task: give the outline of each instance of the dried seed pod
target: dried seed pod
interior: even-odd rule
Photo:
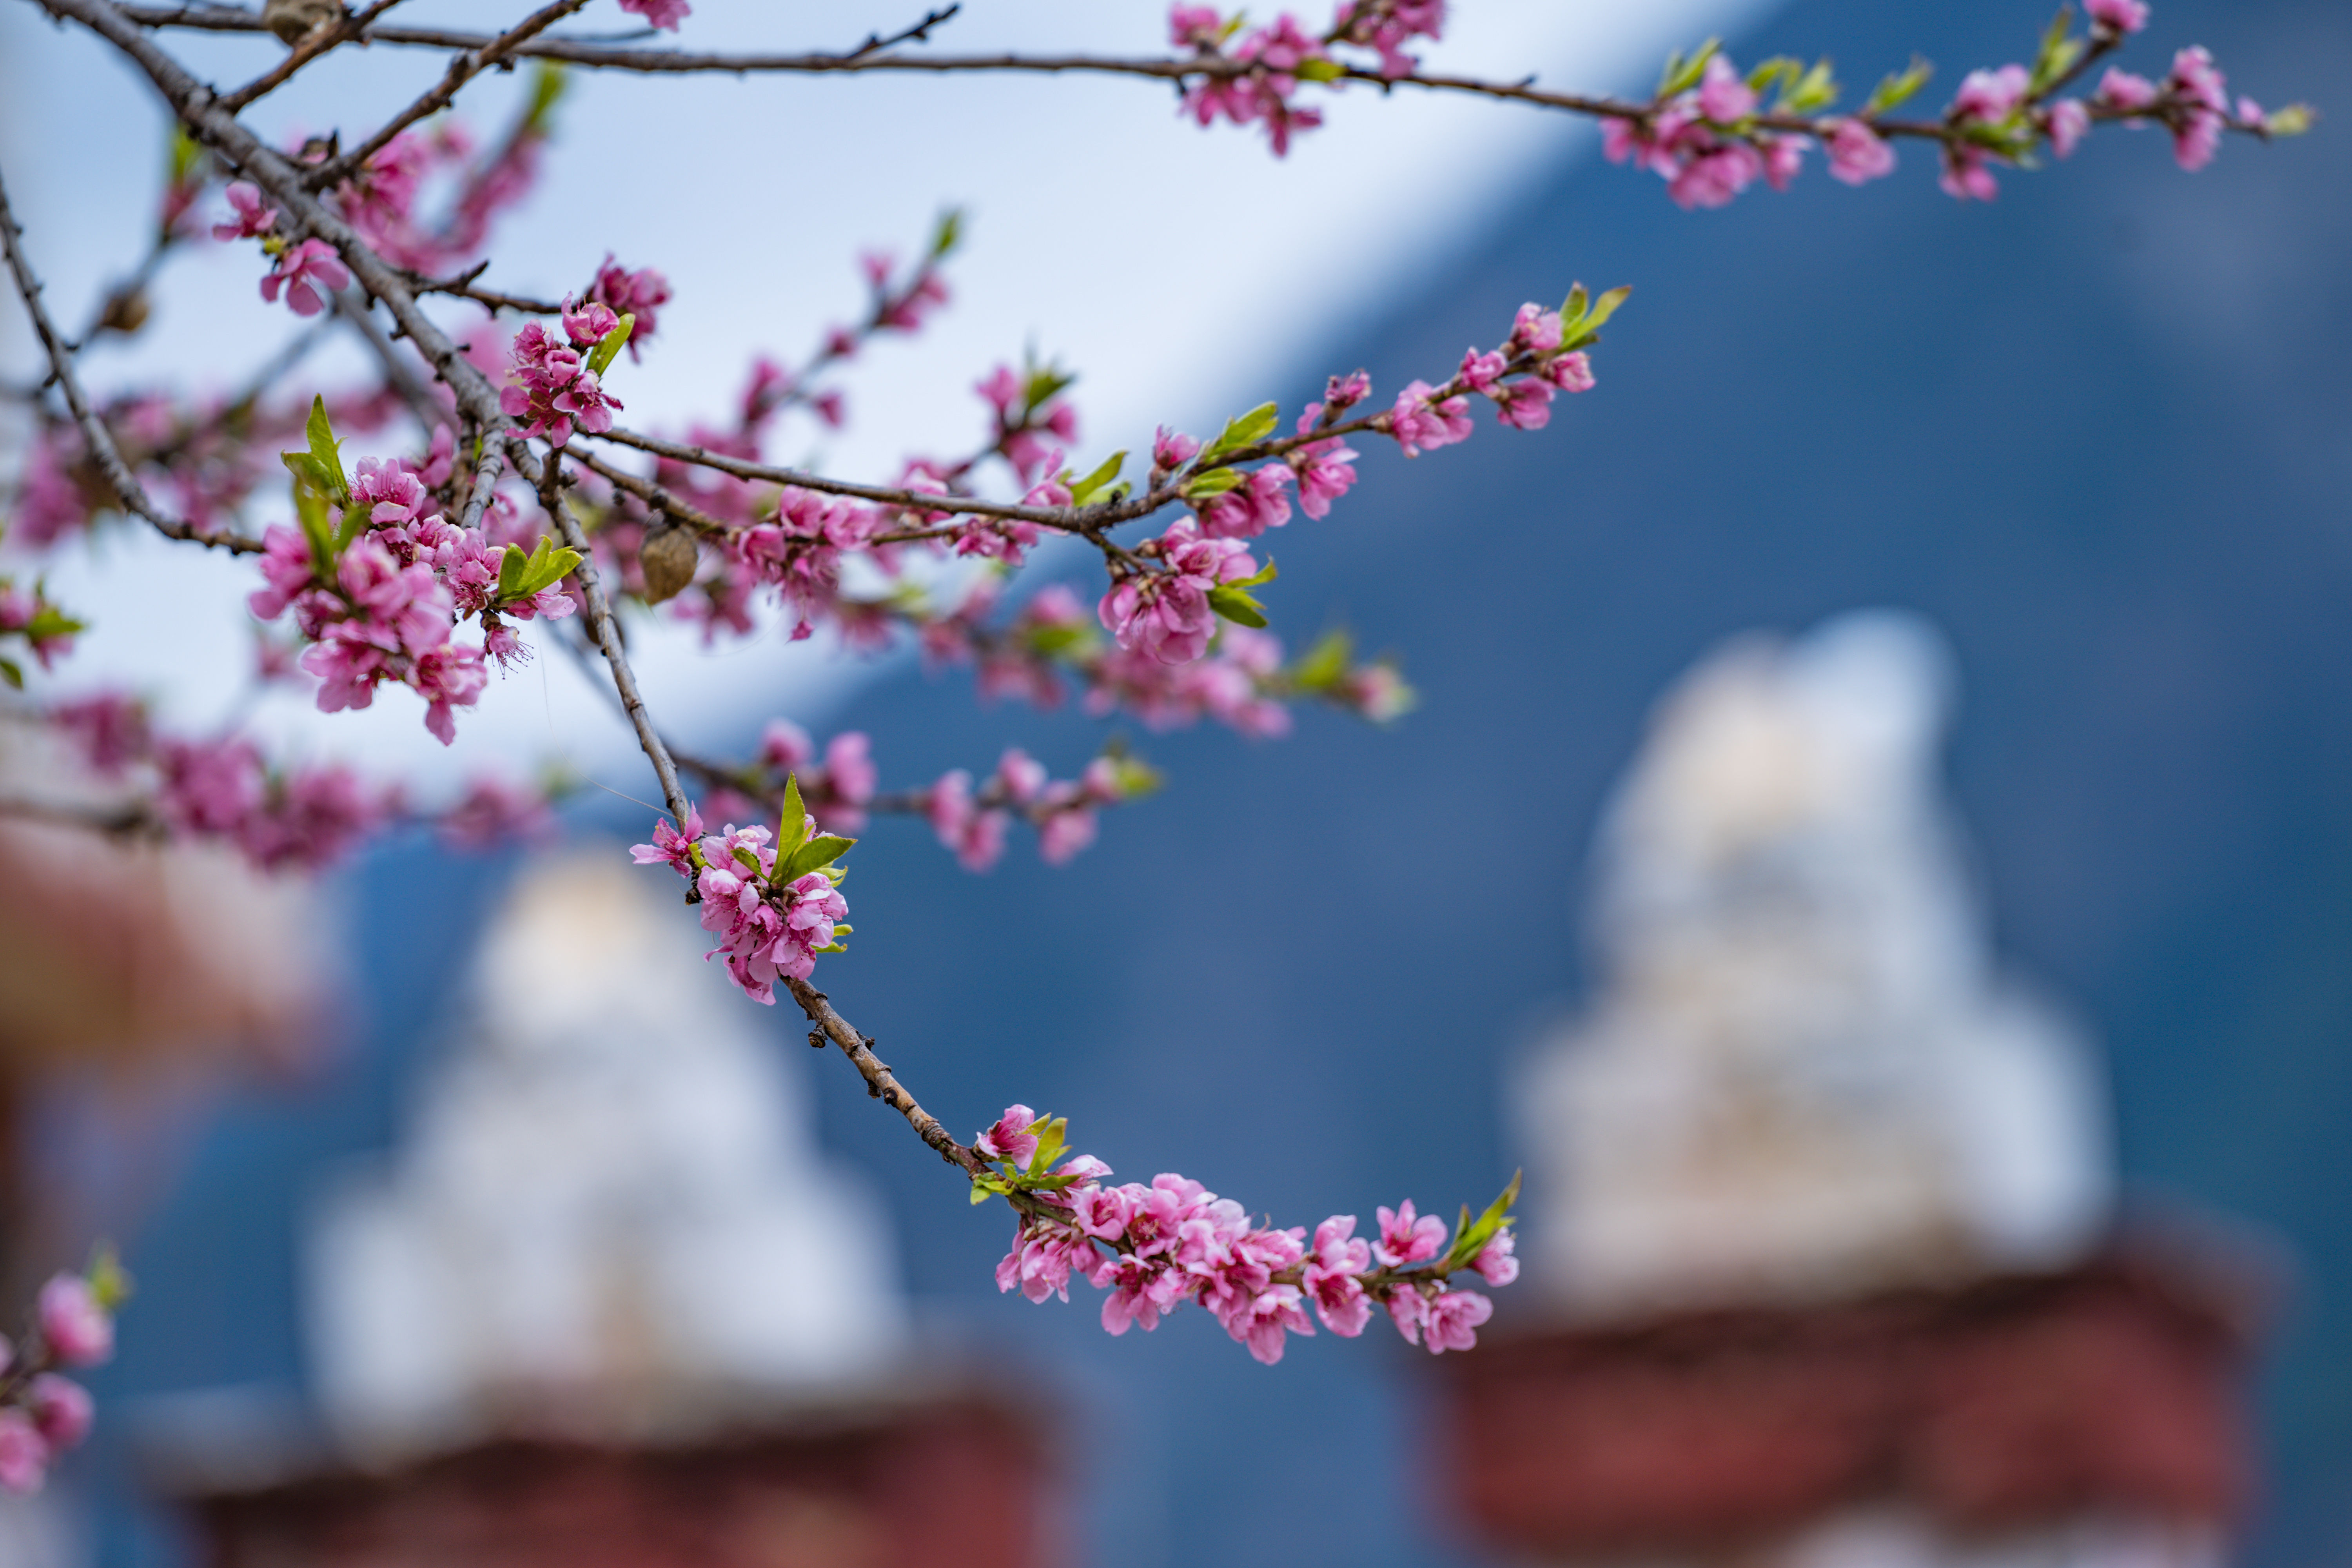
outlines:
[[[698,566],[698,551],[691,531],[665,523],[648,531],[637,552],[646,585],[646,599],[656,605],[677,595],[691,583]]]
[[[290,47],[297,46],[320,30],[344,19],[346,14],[339,0],[267,0],[261,16],[265,26]]]

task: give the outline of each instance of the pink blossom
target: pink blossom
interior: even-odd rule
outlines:
[[[1476,1342],[1475,1329],[1492,1317],[1492,1300],[1475,1291],[1448,1289],[1428,1301],[1423,1321],[1426,1347],[1432,1354],[1474,1349]]]
[[[441,814],[439,825],[442,840],[459,849],[483,850],[511,842],[545,838],[556,826],[547,797],[542,791],[494,775],[482,775],[471,781],[460,799]]]
[[[454,708],[473,706],[488,681],[482,649],[448,642],[416,657],[408,683],[428,702],[425,727],[446,745],[454,743]]]
[[[1390,414],[1390,434],[1398,441],[1407,458],[1466,439],[1472,429],[1465,398],[1454,395],[1435,404],[1429,400],[1435,389],[1416,379],[1401,391]]]
[[[557,447],[568,442],[575,428],[597,434],[612,427],[611,411],[623,405],[603,392],[598,377],[587,369],[579,350],[599,340],[566,346],[533,321],[514,337],[509,353],[509,372],[515,381],[501,390],[501,408],[509,416],[525,421],[526,437],[543,437]],[[593,302],[583,310],[568,310],[563,321],[568,331],[593,326],[597,319],[612,315],[608,308]]]
[[[1497,417],[1507,426],[1524,430],[1538,429],[1548,424],[1550,415],[1549,405],[1555,395],[1552,387],[1540,380],[1528,379],[1509,384],[1495,390],[1490,395],[1497,405]]]
[[[1581,349],[1547,360],[1536,373],[1550,385],[1572,395],[1591,390],[1596,384],[1588,354]]]
[[[1065,865],[1095,842],[1098,832],[1098,823],[1096,812],[1085,806],[1073,806],[1055,811],[1047,816],[1038,830],[1040,857],[1049,865]]]
[[[1993,124],[2007,120],[2025,95],[2032,79],[2025,67],[2012,63],[1994,70],[1978,69],[1968,74],[1955,96],[1951,109],[1961,119]]]
[[[1024,1168],[1034,1155],[1039,1141],[1031,1129],[1041,1121],[1036,1112],[1026,1105],[1017,1103],[1007,1107],[998,1121],[975,1139],[973,1147],[983,1158],[992,1161],[1007,1161]]]
[[[18,1408],[0,1409],[0,1488],[21,1496],[41,1490],[50,1454],[32,1418]]]
[[[1473,1261],[1472,1266],[1491,1285],[1497,1287],[1507,1286],[1517,1279],[1520,1271],[1520,1263],[1516,1255],[1515,1231],[1507,1225],[1496,1233]]]
[[[262,803],[267,784],[260,755],[249,742],[231,739],[200,742],[165,741],[157,747],[156,759],[161,779],[155,804],[166,821],[181,832],[213,837],[233,837]]]
[[[592,284],[589,298],[617,314],[630,314],[635,318],[627,347],[633,362],[638,360],[640,346],[650,340],[657,330],[658,308],[673,297],[665,275],[650,267],[634,271],[622,268],[609,253]]]
[[[1370,1304],[1357,1276],[1370,1269],[1370,1247],[1366,1241],[1352,1235],[1357,1222],[1355,1215],[1334,1215],[1321,1223],[1314,1232],[1314,1246],[1307,1255],[1302,1273],[1303,1284],[1325,1326],[1344,1338],[1360,1335],[1370,1318]]]
[[[2130,35],[2142,30],[2148,17],[2149,8],[2144,0],[2085,0],[2084,9],[2089,19],[2096,26],[2118,35]]]
[[[2174,128],[2176,161],[2182,169],[2193,172],[2206,166],[2214,155],[2225,127],[2229,108],[2225,79],[2203,47],[2193,47],[2179,51],[2166,82],[2167,89],[2188,108]]]
[[[1177,4],[1171,6],[1169,16],[1170,37],[1172,46],[1179,48],[1214,49],[1220,41],[1222,19],[1214,6]]]
[[[1359,454],[1334,437],[1307,443],[1288,455],[1286,460],[1297,478],[1299,509],[1308,516],[1319,520],[1328,515],[1332,502],[1348,492],[1358,475],[1353,465]],[[1297,421],[1297,431],[1303,435],[1314,429],[1328,405],[1318,403],[1309,405]]]
[[[1161,472],[1172,472],[1181,468],[1199,453],[1201,444],[1198,440],[1181,432],[1173,432],[1166,426],[1159,426],[1156,432],[1153,447],[1153,462],[1155,469]]]
[[[690,879],[696,874],[691,857],[694,845],[703,835],[703,823],[697,810],[689,806],[684,832],[680,832],[667,816],[656,818],[652,843],[634,846],[631,852],[634,863],[640,865],[667,863],[681,875]]]
[[[1380,1226],[1380,1238],[1373,1246],[1373,1254],[1382,1265],[1391,1268],[1409,1268],[1436,1257],[1444,1247],[1449,1227],[1436,1215],[1416,1217],[1415,1205],[1408,1198],[1394,1211],[1383,1206],[1377,1210]]]
[[[1117,581],[1097,605],[1097,617],[1124,647],[1139,650],[1166,664],[1183,664],[1198,658],[1206,649],[1217,620],[1207,598],[1210,587],[1256,574],[1256,565],[1240,541],[1202,537],[1191,519],[1183,519],[1138,552],[1157,552],[1169,568],[1165,572],[1134,574]]]
[[[1686,210],[1709,210],[1725,206],[1764,173],[1764,158],[1752,147],[1743,142],[1731,142],[1694,155],[1668,182],[1669,196]]]
[[[2102,107],[2116,110],[2130,111],[2147,109],[2156,101],[2159,91],[2155,83],[2141,76],[2111,67],[2104,74],[2093,95],[2093,101]]]
[[[1824,132],[1832,177],[1855,187],[1892,174],[1896,164],[1896,152],[1866,122],[1857,119],[1843,118],[1828,122]]]
[[[145,708],[134,700],[118,693],[103,693],[77,701],[61,704],[49,712],[50,722],[75,740],[86,762],[100,774],[117,776],[131,763],[147,756],[152,738]],[[5,1357],[0,1357],[0,1370],[5,1370]]]
[[[263,237],[274,231],[278,217],[277,210],[266,205],[257,188],[250,183],[242,180],[233,182],[226,187],[225,195],[236,215],[236,221],[214,226],[212,232],[215,239],[226,240]]]
[[[1254,1359],[1265,1365],[1278,1364],[1284,1352],[1286,1331],[1311,1337],[1315,1331],[1305,1310],[1301,1291],[1295,1286],[1276,1285],[1241,1299],[1220,1318],[1231,1337],[1245,1345]]]
[[[1759,97],[1727,58],[1718,53],[1708,58],[1697,92],[1699,110],[1706,119],[1719,124],[1730,125],[1756,112]]]
[[[1811,144],[1811,138],[1800,135],[1778,135],[1758,137],[1763,159],[1763,174],[1769,186],[1776,192],[1787,192],[1801,170],[1803,155]]]
[[[278,257],[272,271],[261,280],[260,292],[266,302],[275,302],[282,287],[288,306],[299,317],[317,315],[324,307],[323,296],[348,286],[351,280],[349,272],[327,241],[313,238],[295,244]]]
[[[1249,539],[1286,522],[1291,512],[1287,488],[1294,480],[1294,472],[1286,464],[1268,463],[1248,472],[1240,486],[1210,498],[1198,508],[1201,531],[1214,538]]]
[[[1481,353],[1475,348],[1465,350],[1456,379],[1469,392],[1486,393],[1504,374],[1507,367],[1507,356],[1497,352]]]
[[[1998,181],[1986,165],[1987,154],[1984,150],[1971,145],[1947,143],[1943,151],[1943,167],[1939,178],[1939,187],[1958,200],[1974,199],[1988,202],[1998,198]]]
[[[31,1416],[40,1436],[51,1452],[63,1452],[79,1446],[85,1438],[93,1422],[93,1403],[88,1392],[71,1379],[45,1372],[33,1377],[28,1389]]]
[[[994,779],[1004,798],[1015,805],[1025,805],[1038,800],[1050,776],[1046,768],[1018,748],[1009,748],[1001,758]]]
[[[940,776],[927,795],[926,813],[940,843],[953,851],[965,869],[975,872],[990,869],[1002,856],[1008,822],[1006,814],[1000,809],[978,807],[972,800],[971,774],[961,768]]]
[[[691,7],[687,0],[620,0],[621,9],[644,17],[649,25],[658,29],[677,30],[681,21],[690,14]]]
[[[87,1279],[76,1275],[60,1273],[43,1286],[37,1297],[37,1317],[43,1342],[55,1360],[68,1366],[91,1366],[106,1362],[113,1355],[113,1325],[110,1314],[100,1304]]]
[[[2063,99],[2050,104],[2046,118],[2046,130],[2053,153],[2062,159],[2071,155],[2089,130],[2090,122],[2087,107],[2078,99]]]
[[[1532,301],[1520,306],[1516,314],[1509,343],[1513,352],[1544,354],[1559,349],[1563,338],[1563,323],[1559,313]]]

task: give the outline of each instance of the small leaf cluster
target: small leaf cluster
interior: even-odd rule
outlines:
[[[976,1206],[993,1194],[1010,1195],[1017,1192],[1062,1192],[1085,1178],[1077,1171],[1055,1172],[1053,1167],[1071,1152],[1066,1146],[1066,1118],[1041,1117],[1022,1131],[1037,1138],[1036,1149],[1024,1168],[1009,1159],[997,1163],[998,1173],[973,1176],[970,1201]]]
[[[1523,1173],[1517,1173],[1497,1198],[1474,1220],[1465,1205],[1462,1206],[1452,1247],[1433,1266],[1434,1272],[1443,1276],[1469,1267],[1500,1231],[1512,1223],[1512,1211],[1521,1190]]]
[[[37,583],[34,592],[34,608],[25,626],[9,629],[21,637],[37,651],[47,642],[70,637],[87,629],[87,623],[67,615],[47,598],[45,585]],[[23,668],[14,658],[0,655],[0,683],[22,690],[25,681]],[[13,579],[0,576],[0,593],[13,588]]]

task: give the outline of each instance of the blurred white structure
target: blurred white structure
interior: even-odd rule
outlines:
[[[823,1163],[773,1026],[700,962],[691,925],[677,919],[671,877],[632,868],[612,846],[599,846],[526,868],[478,952],[470,1023],[430,1077],[406,1142],[384,1168],[346,1180],[319,1208],[310,1243],[310,1323],[316,1379],[337,1434],[359,1454],[386,1455],[512,1433],[628,1438],[677,1432],[869,1383],[904,1342],[904,1312],[884,1213],[864,1188]]]
[[[1527,1205],[1532,1265],[1572,1310],[1596,1317],[1716,1302],[1789,1301],[2074,1260],[2108,1217],[2112,1181],[2103,1087],[2081,1041],[1996,969],[1938,790],[1938,750],[1952,688],[1949,656],[1933,628],[1908,616],[1874,612],[1839,618],[1792,642],[1751,636],[1708,657],[1667,695],[1604,823],[1597,911],[1600,990],[1585,1019],[1542,1052],[1519,1102],[1538,1183]]]

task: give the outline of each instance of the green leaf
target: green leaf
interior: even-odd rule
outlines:
[[[22,668],[16,661],[5,657],[0,657],[0,679],[12,688],[21,690],[24,687],[25,679]]]
[[[1747,79],[1747,85],[1760,96],[1768,92],[1775,82],[1784,78],[1793,79],[1804,70],[1801,62],[1790,57],[1778,56],[1764,60],[1752,69]]]
[[[1659,85],[1658,97],[1672,97],[1695,86],[1703,75],[1706,63],[1720,48],[1720,38],[1710,36],[1687,60],[1678,53],[1670,55]]]
[[[1193,476],[1180,486],[1180,492],[1186,500],[1205,499],[1232,490],[1244,482],[1246,476],[1243,471],[1233,468],[1216,468]]]
[[[961,209],[952,207],[943,210],[937,220],[930,246],[930,255],[935,258],[944,258],[954,251],[961,242],[963,215]]]
[[[1269,623],[1264,606],[1249,594],[1230,586],[1220,585],[1210,588],[1207,597],[1211,607],[1218,616],[1249,627],[1265,628]]]
[[[575,550],[556,547],[550,536],[542,534],[527,557],[518,546],[509,545],[500,564],[499,596],[501,601],[528,598],[554,584],[578,566],[581,557]]]
[[[1091,645],[1095,639],[1090,628],[1081,624],[1062,623],[1039,626],[1030,629],[1025,636],[1031,652],[1040,657],[1053,658],[1080,647]]]
[[[328,517],[329,502],[323,488],[310,479],[315,461],[307,454],[283,454],[283,459],[293,474],[293,502],[299,525],[310,546],[314,572],[321,580],[332,580],[340,550],[338,536]]]
[[[306,435],[310,456],[315,463],[320,478],[317,480],[336,507],[347,507],[350,502],[349,484],[340,461],[339,447],[321,395],[314,395],[314,403],[306,423]]]
[[[29,641],[37,642],[51,638],[72,636],[87,629],[87,623],[69,616],[51,605],[41,604],[24,629],[24,634]]]
[[[1118,478],[1127,455],[1124,449],[1113,455],[1084,478],[1070,483],[1069,488],[1074,504],[1084,505],[1099,490]]]
[[[85,1271],[85,1278],[98,1306],[108,1313],[115,1311],[132,1295],[135,1286],[131,1278],[121,1266],[116,1249],[110,1241],[101,1240],[93,1246],[91,1259]]]
[[[621,350],[633,335],[635,321],[634,313],[624,313],[612,330],[593,346],[587,357],[586,368],[601,379]]]
[[[807,813],[795,774],[788,774],[781,813],[778,843],[779,856],[787,858],[794,855],[808,839]]]
[[[1833,75],[1832,62],[1825,58],[1797,78],[1793,84],[1785,89],[1779,106],[1783,111],[1800,114],[1813,114],[1833,106],[1841,91]]]
[[[2310,131],[2317,117],[2316,111],[2308,105],[2298,102],[2268,112],[2264,118],[2267,134],[2273,137],[2299,136]]]
[[[1042,1176],[1051,1170],[1065,1146],[1066,1134],[1066,1118],[1055,1118],[1036,1128],[1038,1142],[1026,1172],[1032,1177]]]
[[[1604,292],[1595,300],[1583,323],[1584,330],[1588,332],[1595,331],[1611,319],[1631,295],[1631,286],[1621,286]]]
[[[1291,73],[1300,79],[1320,83],[1326,83],[1339,79],[1345,74],[1345,68],[1339,63],[1326,57],[1315,57],[1300,62]]]
[[[1013,1190],[1003,1179],[992,1175],[981,1175],[972,1178],[971,1203],[975,1205],[984,1203],[991,1194],[1008,1194]]]
[[[856,839],[832,835],[817,835],[798,847],[780,866],[777,877],[778,881],[789,882],[830,865],[856,844]]]
[[[1523,1172],[1516,1173],[1502,1194],[1473,1222],[1465,1206],[1462,1212],[1463,1219],[1442,1268],[1446,1271],[1468,1266],[1506,1224],[1521,1189]]]
[[[1352,648],[1352,639],[1346,631],[1333,630],[1323,635],[1292,668],[1289,679],[1293,686],[1303,691],[1317,692],[1332,688],[1345,676]]]
[[[530,87],[530,96],[521,128],[527,133],[544,133],[551,112],[567,89],[568,82],[564,68],[560,65],[541,60],[534,69]]]
[[[1268,402],[1230,420],[1221,434],[1201,455],[1203,463],[1232,450],[1261,441],[1270,435],[1279,422],[1279,411],[1276,404]]]
[[[1279,573],[1270,555],[1267,563],[1255,574],[1245,578],[1235,580],[1223,585],[1236,589],[1244,589],[1260,585],[1276,580]]]
[[[1903,73],[1890,74],[1882,79],[1862,109],[1861,112],[1865,118],[1895,108],[1906,101],[1924,87],[1932,75],[1932,67],[1925,59],[1916,56]]]

